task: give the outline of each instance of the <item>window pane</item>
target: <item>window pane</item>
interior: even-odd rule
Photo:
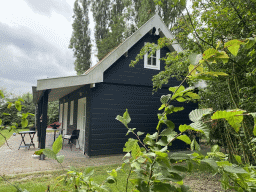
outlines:
[[[151,55],[154,57],[156,57],[156,52],[153,54]]]
[[[156,58],[152,58],[153,63],[151,64],[154,66],[156,66]]]
[[[151,65],[151,57],[148,57],[148,65]]]

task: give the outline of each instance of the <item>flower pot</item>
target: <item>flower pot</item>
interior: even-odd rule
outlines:
[[[45,155],[43,154],[41,154],[39,158],[39,160],[45,160]]]
[[[32,157],[33,158],[37,159],[41,156],[39,155],[33,154]]]

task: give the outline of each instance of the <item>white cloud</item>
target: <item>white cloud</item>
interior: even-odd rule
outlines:
[[[72,33],[72,23],[73,7],[75,0],[12,0],[10,1],[5,1],[4,6],[0,6],[0,67],[0,87],[6,87],[10,91],[16,94],[22,94],[27,92],[31,92],[31,86],[36,86],[38,79],[42,79],[65,76],[71,76],[75,75],[74,64],[73,51],[68,49],[69,43]],[[91,33],[92,35],[94,26],[92,14],[90,11],[90,23]],[[92,60],[93,64],[96,64],[97,58],[93,55]]]
[[[31,87],[36,85],[38,79],[64,76],[75,75],[73,54],[72,50],[68,49],[69,42],[72,32],[72,17],[74,0],[64,1],[66,0],[13,0],[11,1],[5,1],[4,6],[0,6],[0,64],[1,68],[0,73],[0,86],[6,87],[8,91],[14,92],[16,94],[21,94],[30,91],[31,93]]]
[[[15,95],[21,95],[28,92],[32,92],[32,88],[33,84],[29,83],[28,83],[25,81],[13,80],[5,78],[0,77],[0,82],[1,86],[4,86],[4,87],[8,93],[13,93]],[[3,87],[0,87],[0,88],[1,89]]]

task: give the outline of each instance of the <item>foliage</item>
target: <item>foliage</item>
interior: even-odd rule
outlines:
[[[49,102],[48,105],[48,109],[47,113],[48,117],[48,125],[54,122],[58,122],[59,120],[59,102],[57,101],[52,101],[54,102]]]
[[[249,163],[255,163],[255,153],[251,153],[255,147],[255,138],[256,134],[255,125],[248,130],[244,125],[244,117],[252,116],[255,122],[256,114],[246,110],[236,109],[217,110],[211,108],[205,109],[196,109],[189,114],[189,118],[193,122],[189,125],[180,125],[179,129],[180,133],[175,132],[173,124],[167,117],[168,114],[175,112],[175,107],[169,104],[173,100],[184,102],[193,99],[200,99],[199,95],[193,92],[193,87],[186,88],[182,85],[187,79],[191,81],[203,80],[214,81],[217,79],[228,79],[231,74],[221,71],[213,71],[211,67],[218,63],[226,66],[232,60],[236,59],[241,52],[250,48],[256,43],[256,38],[249,38],[247,39],[226,41],[223,47],[211,48],[207,49],[201,54],[191,53],[188,58],[189,63],[188,68],[188,73],[180,85],[176,87],[170,87],[169,89],[172,93],[161,97],[162,106],[158,110],[164,110],[163,114],[158,114],[159,122],[156,128],[157,132],[151,135],[147,134],[143,142],[139,139],[139,134],[135,132],[136,128],[129,128],[128,124],[131,120],[127,110],[123,116],[117,116],[117,119],[126,126],[128,130],[127,135],[131,132],[136,135],[137,139],[129,139],[125,145],[124,152],[127,152],[125,163],[128,163],[131,167],[131,171],[137,172],[137,177],[132,182],[134,188],[139,191],[152,191],[157,190],[182,191],[183,184],[182,175],[182,170],[188,171],[193,162],[208,164],[214,171],[222,174],[222,182],[224,189],[234,189],[238,191],[254,191],[256,186],[255,173],[255,169],[249,166]],[[192,156],[180,153],[173,153],[168,156],[168,147],[174,139],[179,139],[191,145],[191,150],[195,150],[200,151],[200,147],[195,139],[192,140],[182,133],[190,130],[203,133],[206,138],[210,140],[210,129],[209,123],[221,121],[226,127],[224,135],[226,139],[229,151],[229,155],[220,152],[218,146],[213,146],[212,151],[204,157],[200,152],[192,154]],[[156,44],[149,44],[144,47],[136,58],[137,59],[130,64],[134,66],[145,53],[150,46],[155,52]],[[174,172],[178,175],[173,175],[173,165],[179,161],[186,161],[189,165]],[[232,138],[237,139],[240,143],[240,149],[236,149],[232,144]],[[235,105],[235,103],[230,86],[227,88]],[[161,131],[161,124],[166,124],[167,128]],[[165,43],[159,43],[158,48],[165,46]],[[180,189],[173,184],[175,182],[180,185]],[[168,40],[164,39],[158,42],[165,42]],[[176,109],[176,111],[183,109]],[[162,188],[156,188],[161,186]]]
[[[59,135],[57,139],[55,140],[53,144],[52,149],[42,149],[42,152],[48,157],[52,159],[58,160],[56,161],[61,164],[62,163],[64,159],[64,155],[61,155],[57,156],[57,155],[61,149],[62,148],[62,144],[63,140],[62,139],[62,135]]]
[[[182,0],[180,2],[177,6],[173,6],[176,4],[171,0],[164,0],[160,3],[156,2],[153,0],[134,0],[136,1],[128,0],[92,0],[92,10],[94,19],[96,23],[95,30],[95,39],[98,51],[97,57],[100,61],[103,58],[121,43],[128,37],[132,34],[146,22],[158,11],[158,13],[168,27],[172,25],[177,17],[181,14],[179,10],[183,10],[185,8],[186,2]],[[156,11],[156,3],[161,4]]]
[[[28,116],[34,116],[34,114],[28,112],[26,113],[21,113],[22,108],[28,108],[25,106],[21,104],[24,103],[31,103],[30,97],[29,93],[25,95],[21,96],[24,98],[12,99],[14,100],[6,99],[5,101],[4,97],[5,98],[2,90],[0,90],[0,97],[5,103],[0,106],[1,112],[0,118],[7,116],[14,118],[17,116],[20,117],[21,121],[20,123],[22,126],[22,128],[24,128],[28,126]],[[10,148],[7,141],[8,138],[4,134],[4,128],[8,130],[9,132],[17,130],[18,125],[19,124],[13,121],[11,121],[7,124],[6,122],[5,126],[2,125],[3,121],[4,120],[0,119],[0,133],[1,137],[3,137],[8,147]],[[6,108],[10,110],[10,112],[12,112],[16,110],[11,110],[9,109],[13,107],[15,107],[18,112],[18,113],[12,116],[11,114],[6,112],[5,110]],[[12,186],[19,192],[29,192],[25,189],[22,189],[18,186],[14,184]],[[3,175],[0,175],[1,178],[7,182],[8,182]]]
[[[58,182],[64,182],[65,187],[66,186],[70,186],[74,187],[74,191],[92,191],[90,192],[97,191],[109,191],[109,190],[104,184],[104,182],[100,185],[93,181],[93,179],[91,178],[94,173],[94,170],[91,168],[87,168],[82,172],[79,171],[73,167],[70,167],[65,177],[63,178],[63,176],[56,178],[61,180]],[[62,179],[60,179],[61,177]]]
[[[153,85],[155,91],[169,82],[170,78],[175,77],[179,80],[184,79],[189,85],[198,86],[203,82],[205,85],[204,89],[199,87],[200,104],[200,108],[213,108],[213,111],[224,111],[230,109],[242,109],[247,111],[247,113],[256,111],[255,104],[255,85],[256,87],[255,74],[256,69],[255,62],[255,30],[255,2],[236,0],[231,2],[226,0],[220,1],[216,0],[212,1],[193,0],[191,10],[186,9],[176,21],[171,30],[175,35],[177,41],[181,44],[185,51],[179,53],[173,52],[167,55],[162,59],[166,62],[165,70],[153,77]],[[253,118],[250,116],[245,116],[235,130],[230,131],[231,123],[220,120],[212,121],[206,125],[211,127],[210,132],[210,144],[215,140],[221,145],[225,147],[231,153],[243,154],[249,163],[254,161],[253,146],[250,141],[253,135]],[[144,54],[151,47],[158,49],[166,46],[166,43],[173,44],[167,39],[159,39],[158,46],[152,44],[144,47],[131,65],[133,66]],[[162,1],[157,1],[161,5]],[[189,73],[190,77],[186,77]],[[241,132],[237,133],[241,128]]]
[[[79,75],[83,74],[86,70],[90,68],[91,64],[91,42],[90,38],[89,21],[89,6],[90,2],[88,0],[84,0],[80,1],[76,0],[74,3],[74,14],[73,16],[74,20],[72,25],[73,29],[72,38],[71,36],[69,48],[74,50],[74,56],[76,59],[74,65],[78,75]],[[81,1],[81,6],[80,4]]]
[[[0,121],[3,126],[8,128],[9,129],[18,128],[16,127],[24,128],[29,126],[33,126],[34,124],[35,119],[33,114],[35,109],[34,104],[32,100],[32,95],[29,93],[23,95],[19,98],[15,98],[9,99],[11,98],[6,98],[6,102],[4,103],[0,106],[0,111],[2,112],[0,115],[1,120]],[[17,108],[16,109],[16,110],[13,109]],[[22,111],[23,113],[20,112]]]

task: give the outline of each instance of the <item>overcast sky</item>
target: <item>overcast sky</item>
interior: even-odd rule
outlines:
[[[1,3],[0,10],[0,80],[0,89],[5,88],[10,92],[19,95],[27,92],[31,92],[32,86],[36,86],[38,79],[75,75],[74,64],[73,51],[67,48],[72,34],[72,25],[73,5],[75,0],[9,0]]]

